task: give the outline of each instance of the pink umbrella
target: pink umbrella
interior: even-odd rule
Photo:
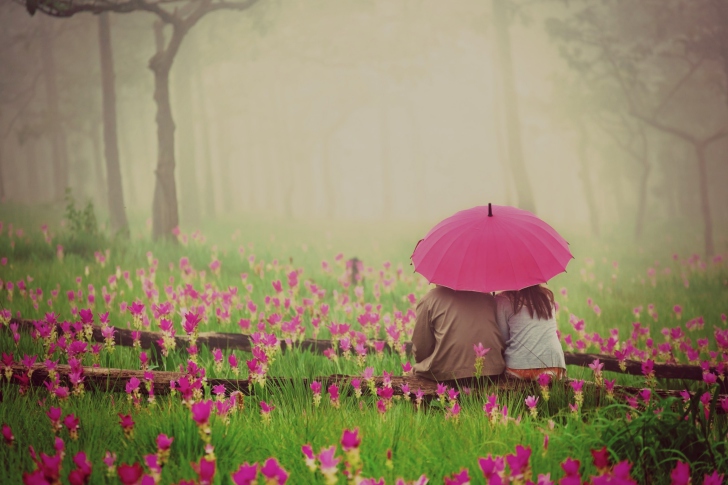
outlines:
[[[411,257],[416,271],[426,277],[430,282],[457,290],[474,291],[486,293],[501,290],[517,290],[547,281],[554,276],[564,271],[572,255],[565,240],[550,226],[530,212],[512,207],[488,204],[461,211],[437,224],[417,245]]]

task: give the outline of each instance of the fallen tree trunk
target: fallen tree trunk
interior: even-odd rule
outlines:
[[[564,352],[566,364],[586,367],[597,359],[604,365],[603,370],[619,373],[642,376],[642,362],[634,360],[624,360],[625,370],[620,369],[620,361],[612,356],[601,354],[585,354]],[[204,332],[199,334],[196,345],[205,345],[211,348],[248,351],[253,350],[250,335],[239,333]],[[655,363],[654,372],[656,378],[695,380],[703,381],[703,371],[700,366],[677,364],[663,364]],[[292,345],[294,348],[319,352],[332,348],[332,342],[328,340],[305,339]],[[141,348],[148,349],[153,348],[157,355],[161,355],[161,347],[157,341],[162,338],[159,332],[139,331]],[[132,330],[115,328],[114,340],[117,346],[133,346]],[[30,331],[34,329],[33,321],[27,320],[20,320],[13,319],[12,323],[18,323],[20,328]],[[176,347],[181,349],[189,346],[189,338],[185,336],[175,336]],[[104,342],[100,326],[94,326],[92,339],[97,342]],[[718,383],[724,392],[728,392],[728,379],[724,379]],[[407,355],[411,355],[412,342],[405,342]],[[285,341],[281,341],[281,350],[286,351],[290,346]],[[720,376],[718,369],[711,367],[711,372]],[[56,330],[61,334],[62,329],[59,323]],[[390,349],[386,343],[385,348]]]
[[[112,392],[125,392],[126,385],[133,376],[144,382],[144,371],[138,370],[107,368],[84,367],[84,388],[89,391]],[[462,379],[457,381],[444,381],[448,385],[462,389],[468,388],[472,391],[492,390],[493,385],[499,391],[509,392],[530,391],[536,386],[533,382],[496,377],[492,378],[487,377]],[[437,397],[438,383],[418,376],[391,376],[391,385],[395,395],[402,395],[402,385],[408,385],[412,394],[419,390],[423,390],[424,396],[427,400]],[[184,374],[179,372],[157,371],[150,371],[155,395],[169,394],[171,381],[180,379]],[[227,395],[237,390],[249,396],[253,390],[248,380],[223,379],[207,379],[207,384],[211,387],[223,384]],[[312,379],[321,383],[324,390],[332,384],[340,385],[342,395],[347,395],[353,376],[336,374]],[[282,387],[297,384],[308,388],[312,380],[303,378],[267,377],[265,386]],[[43,364],[34,364],[31,368],[32,372],[29,384],[35,386],[41,386],[50,381],[48,368]],[[641,392],[642,388],[614,385],[614,396],[636,395]],[[70,388],[69,375],[71,371],[69,365],[57,365],[56,372],[62,384]],[[656,389],[651,392],[662,397],[681,397],[681,391]],[[27,375],[28,369],[20,365],[12,365],[13,376]],[[606,391],[592,382],[585,382],[586,386],[601,394]],[[374,376],[374,381],[377,388],[383,387],[383,376]],[[368,393],[367,383],[362,382],[362,392]],[[143,384],[140,388],[143,394],[148,394]],[[720,395],[719,399],[728,398],[728,395]],[[10,381],[17,384],[19,380],[15,378]],[[721,407],[718,412],[723,412]]]

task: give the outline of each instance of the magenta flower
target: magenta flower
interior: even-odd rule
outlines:
[[[386,405],[384,401],[385,400],[380,399],[377,403],[377,410],[382,414],[384,414],[386,411]]]
[[[511,470],[511,474],[514,478],[524,474],[528,467],[528,463],[531,455],[531,449],[524,447],[521,445],[516,445],[516,453],[507,455],[505,459]]]
[[[201,401],[196,403],[191,406],[192,417],[198,426],[204,426],[208,424],[212,408],[213,403],[210,399],[205,401]]]
[[[164,451],[169,450],[174,439],[173,437],[169,437],[164,434],[159,434],[156,440],[159,451]]]
[[[73,414],[68,414],[64,419],[63,423],[70,432],[77,431],[79,427],[79,419]]]
[[[7,446],[12,446],[13,443],[15,438],[9,425],[5,423],[3,423],[2,428],[2,434],[5,442]]]
[[[117,474],[120,480],[123,485],[137,485],[140,481],[144,472],[143,467],[138,463],[134,463],[133,465],[123,464],[119,465],[117,469]]]
[[[339,390],[337,385],[335,384],[331,384],[328,389],[329,395],[331,400],[336,402],[339,398]]]
[[[501,478],[497,475],[504,470],[505,464],[504,458],[497,456],[494,459],[490,453],[486,458],[479,458],[478,462],[485,479],[490,483],[492,477]]]
[[[570,384],[574,392],[581,392],[583,387],[584,381],[582,380],[574,380],[570,382]]]
[[[280,465],[275,458],[271,458],[267,459],[260,471],[267,480],[278,485],[282,485],[285,484],[288,478],[288,474]]]
[[[314,394],[320,394],[322,389],[322,385],[321,383],[317,381],[313,381],[310,385],[310,387]]]
[[[436,392],[438,396],[443,396],[447,391],[447,386],[441,383],[438,383],[437,386]]]
[[[646,376],[652,374],[654,369],[654,361],[650,359],[642,363],[641,370],[642,370],[642,374]]]
[[[361,380],[356,378],[355,378],[351,380],[351,384],[354,389],[356,390],[361,388]]]
[[[538,375],[538,382],[539,386],[543,387],[547,387],[549,384],[551,380],[551,375],[547,373],[543,373]]]
[[[335,474],[337,470],[337,466],[341,459],[335,457],[336,447],[335,445],[330,446],[332,447],[322,449],[317,456],[321,466],[321,470],[323,474]]]
[[[275,407],[276,406],[270,405],[264,401],[261,401],[260,403],[261,411],[265,414],[269,414],[273,409],[274,411]]]
[[[581,482],[579,472],[580,464],[580,460],[575,460],[569,457],[565,461],[561,463],[561,466],[564,471],[566,475],[560,483],[567,485],[579,485]],[[569,481],[565,482],[563,481],[568,478]]]
[[[689,464],[684,462],[678,461],[675,467],[671,473],[671,485],[688,485],[690,482],[690,468]]]
[[[600,359],[595,359],[590,365],[589,363],[589,368],[593,370],[596,373],[601,372],[604,366],[605,365],[598,360]]]
[[[128,414],[126,415],[119,413],[118,415],[120,419],[120,424],[124,431],[128,431],[133,430],[135,423],[132,418],[132,416]]]
[[[313,472],[315,472],[317,467],[316,464],[316,457],[310,444],[305,444],[307,445],[303,445],[301,449],[303,454],[304,454],[306,466]]]
[[[649,403],[651,396],[651,390],[648,388],[643,388],[639,393],[640,396],[643,401],[647,404]]]
[[[449,477],[448,476],[444,477],[444,481],[445,485],[462,485],[470,483],[470,478],[468,473],[468,469],[464,468],[460,472]]]
[[[135,377],[131,377],[129,381],[125,386],[125,390],[127,394],[131,394],[139,388],[140,383],[139,379]]]
[[[606,446],[599,450],[590,450],[593,457],[593,462],[595,467],[600,473],[604,473],[610,466],[610,456]]]
[[[246,462],[241,464],[237,471],[233,472],[231,475],[232,480],[235,485],[252,485],[257,482],[258,468],[257,463],[249,464]]]
[[[392,399],[393,395],[393,388],[389,387],[382,387],[377,389],[377,395],[381,398],[388,400]]]
[[[538,397],[530,396],[528,396],[525,400],[525,402],[526,406],[530,409],[532,409],[536,407],[539,399]]]
[[[191,466],[199,478],[198,485],[211,485],[216,471],[216,461],[205,456],[203,456],[199,463],[191,462]]]
[[[360,429],[356,428],[354,430],[350,430],[344,429],[341,440],[342,449],[346,452],[359,447],[361,442],[361,439],[358,434]]]
[[[412,366],[410,362],[409,361],[404,364],[402,364],[402,370],[404,374],[408,374],[408,373],[412,372]]]

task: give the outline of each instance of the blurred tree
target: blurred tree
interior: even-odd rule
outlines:
[[[112,231],[116,233],[127,234],[128,226],[122,184],[117,133],[116,92],[112,44],[109,17],[109,12],[102,12],[98,17],[99,48],[101,72],[103,132],[104,138],[104,149],[106,168],[107,199]]]
[[[706,152],[711,145],[728,136],[728,112],[725,107],[728,93],[728,3],[723,0],[645,0],[637,3],[626,0],[606,2],[587,0],[566,20],[550,19],[548,28],[558,41],[562,52],[572,66],[593,80],[609,83],[622,92],[624,112],[663,133],[689,144],[694,152],[699,183],[697,188],[703,222],[705,253],[710,256],[714,253],[713,230],[709,193],[709,181]]]
[[[152,235],[154,239],[172,239],[174,230],[179,224],[177,191],[174,174],[175,168],[175,148],[174,135],[175,127],[171,109],[169,86],[169,80],[172,64],[184,38],[190,30],[201,18],[210,13],[223,10],[246,10],[259,0],[226,1],[222,0],[179,1],[151,0],[67,0],[60,2],[49,0],[15,0],[27,7],[31,15],[37,10],[54,17],[69,17],[84,12],[98,14],[106,12],[128,13],[134,11],[145,11],[156,15],[162,26],[171,26],[172,32],[167,41],[161,28],[155,28],[155,36],[157,51],[149,62],[149,68],[154,72],[154,98],[157,109],[156,117],[158,150],[152,219]]]
[[[536,209],[532,189],[524,161],[521,137],[521,126],[515,84],[509,27],[512,7],[509,0],[492,0],[492,16],[494,28],[498,67],[501,79],[498,86],[504,112],[506,144],[506,151],[509,161],[509,166],[514,178],[514,185],[516,190],[518,207],[535,213]]]
[[[45,91],[46,115],[52,148],[51,153],[54,175],[54,199],[59,201],[63,199],[65,191],[69,184],[68,161],[68,152],[65,131],[61,122],[61,116],[59,107],[60,103],[58,88],[53,26],[50,20],[46,18],[41,21],[40,36],[41,43],[40,56]]]

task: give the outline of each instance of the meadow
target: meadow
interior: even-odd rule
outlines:
[[[426,483],[646,483],[722,483],[728,470],[728,397],[720,393],[728,368],[728,267],[725,254],[706,259],[695,252],[701,246],[693,240],[657,238],[637,246],[617,238],[597,243],[579,234],[566,235],[575,256],[567,272],[548,282],[557,299],[560,337],[567,352],[600,354],[643,362],[644,375],[639,376],[569,365],[567,380],[504,389],[497,381],[475,388],[444,389],[435,399],[418,398],[417,390],[387,387],[387,376],[405,376],[414,360],[402,349],[413,329],[416,302],[430,287],[409,265],[408,256],[429,227],[416,224],[345,223],[333,228],[323,222],[289,223],[259,219],[223,220],[195,231],[176,233],[176,242],[152,242],[144,237],[144,222],[138,221],[129,239],[111,237],[70,217],[48,218],[16,209],[3,211],[0,226],[1,393],[4,445],[0,447],[0,475],[10,483]],[[104,392],[84,386],[84,370],[92,367],[183,372],[172,394],[150,394],[147,380],[128,381],[125,392]],[[197,334],[210,331],[250,334],[255,345],[251,352],[193,345]],[[163,356],[135,346],[113,345],[114,331],[126,329],[161,332]],[[703,382],[655,378],[649,366],[662,363],[703,365]],[[71,386],[51,378],[42,386],[30,386],[27,372],[41,364],[48,368],[69,363],[74,373]],[[207,385],[208,377],[251,381],[250,395]],[[323,354],[295,347],[304,337],[334,342]],[[334,374],[350,377],[327,389],[314,383]],[[108,340],[95,343],[88,337],[90,325],[100,325]],[[191,336],[190,346],[171,348],[174,335]],[[612,385],[641,388],[636,395],[611,392]],[[659,389],[685,390],[681,397],[659,398]],[[22,319],[36,322],[32,333],[17,325]],[[384,385],[373,389],[371,376],[384,376]],[[64,324],[63,336],[53,329]]]

